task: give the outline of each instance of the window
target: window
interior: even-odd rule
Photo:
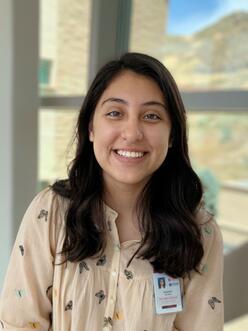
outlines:
[[[75,151],[73,142],[74,130],[76,123],[76,118],[78,114],[78,110],[74,109],[41,109],[39,113],[39,186],[45,186],[52,183],[57,179],[62,179],[67,177],[67,168],[74,155],[74,151]]]
[[[242,1],[222,0],[218,1],[210,0],[202,2],[194,0],[189,1],[177,0],[152,2],[148,0],[141,1],[133,0],[133,7],[130,46],[130,50],[148,53],[156,57],[168,67],[182,90],[191,90],[242,89],[247,90],[248,86],[247,74],[248,54],[246,49],[248,25],[248,1]]]
[[[40,37],[40,47],[41,69],[42,75],[40,75],[40,94],[59,95],[82,95],[86,90],[88,78],[89,42],[91,11],[91,0],[82,0],[62,1],[56,0],[52,1],[46,0],[41,0],[40,9],[41,16]],[[53,67],[52,80],[52,90],[46,91],[42,90],[43,81],[48,78],[48,71],[51,70],[51,62]],[[49,62],[44,59],[49,59]]]
[[[64,1],[56,0],[52,1],[46,0],[40,0],[40,54],[39,89],[42,107],[39,113],[39,189],[44,186],[55,181],[56,179],[66,177],[67,173],[67,168],[73,156],[73,144],[71,143],[73,136],[75,123],[75,119],[88,84],[89,41],[90,33],[91,11],[91,0],[80,0]],[[44,109],[44,99],[46,104]]]
[[[208,208],[217,213],[217,219],[222,228],[226,251],[248,240],[248,234],[245,223],[245,213],[248,203],[248,147],[246,136],[248,129],[248,114],[238,112],[247,105],[239,96],[228,91],[245,91],[248,85],[247,74],[248,53],[243,49],[248,42],[247,31],[248,5],[235,4],[231,1],[213,1],[201,2],[192,0],[187,2],[178,0],[153,2],[146,0],[142,1],[134,0],[131,22],[130,50],[148,53],[156,57],[165,64],[174,76],[185,99],[188,112],[190,131],[190,150],[194,166],[201,178],[207,190],[206,197]],[[238,220],[234,221],[234,214],[239,215]],[[197,105],[201,105],[201,109],[197,109]]]
[[[248,130],[248,114],[240,113],[197,112],[193,112],[188,115],[189,123],[189,138],[190,152],[194,167],[198,173],[206,189],[206,202],[208,207],[211,211],[215,212],[218,222],[221,227],[224,240],[225,252],[248,241],[247,213],[248,199],[248,143],[246,138]]]
[[[46,60],[42,59],[40,60],[39,69],[39,83],[41,86],[44,85],[46,85],[45,86],[50,84],[51,76],[51,66],[52,64],[50,60]]]

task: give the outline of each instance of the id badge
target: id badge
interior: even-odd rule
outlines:
[[[154,289],[155,305],[156,313],[159,314],[172,313],[182,311],[183,307],[182,293],[181,288],[180,279],[170,277],[165,274],[157,273],[153,273],[153,285]]]

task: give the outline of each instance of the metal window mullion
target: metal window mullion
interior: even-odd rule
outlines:
[[[90,41],[90,47],[89,80],[90,83],[100,67],[106,62],[118,56],[128,50],[131,9],[131,0],[92,0],[91,34]]]
[[[79,109],[81,106],[83,102],[84,98],[84,96],[42,96],[44,97],[40,97],[40,107],[43,109],[48,109],[50,108],[55,109],[53,108],[60,109]]]
[[[240,90],[223,90],[221,91],[187,92],[182,92],[182,97],[187,110],[194,111],[212,111],[235,112],[248,112],[248,91]]]
[[[230,91],[192,92],[182,92],[182,97],[187,110],[190,111],[210,111],[235,112],[235,113],[248,111],[248,91],[238,90],[234,90]],[[40,98],[40,102],[41,108],[79,108],[82,104],[84,96],[75,95],[73,96],[44,96]]]

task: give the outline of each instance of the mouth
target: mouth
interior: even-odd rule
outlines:
[[[131,159],[136,159],[141,158],[148,152],[135,151],[131,151],[125,150],[117,149],[113,151],[119,156]]]

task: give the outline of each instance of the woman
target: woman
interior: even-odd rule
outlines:
[[[212,217],[202,207],[202,189],[200,181],[191,166],[188,153],[185,110],[176,84],[167,69],[157,60],[149,56],[136,53],[127,53],[118,60],[109,62],[99,71],[86,96],[78,118],[76,155],[69,172],[68,179],[56,182],[52,187],[41,192],[33,201],[27,211],[18,234],[7,275],[2,297],[0,316],[2,327],[8,330],[25,330],[29,329],[66,331],[92,330],[163,331],[218,331],[223,329],[222,269],[222,241],[219,229]],[[154,283],[160,277],[166,277],[171,290],[165,291],[164,298],[155,292]]]
[[[160,277],[159,279],[158,286],[161,290],[162,289],[166,287],[165,278],[164,277]]]

